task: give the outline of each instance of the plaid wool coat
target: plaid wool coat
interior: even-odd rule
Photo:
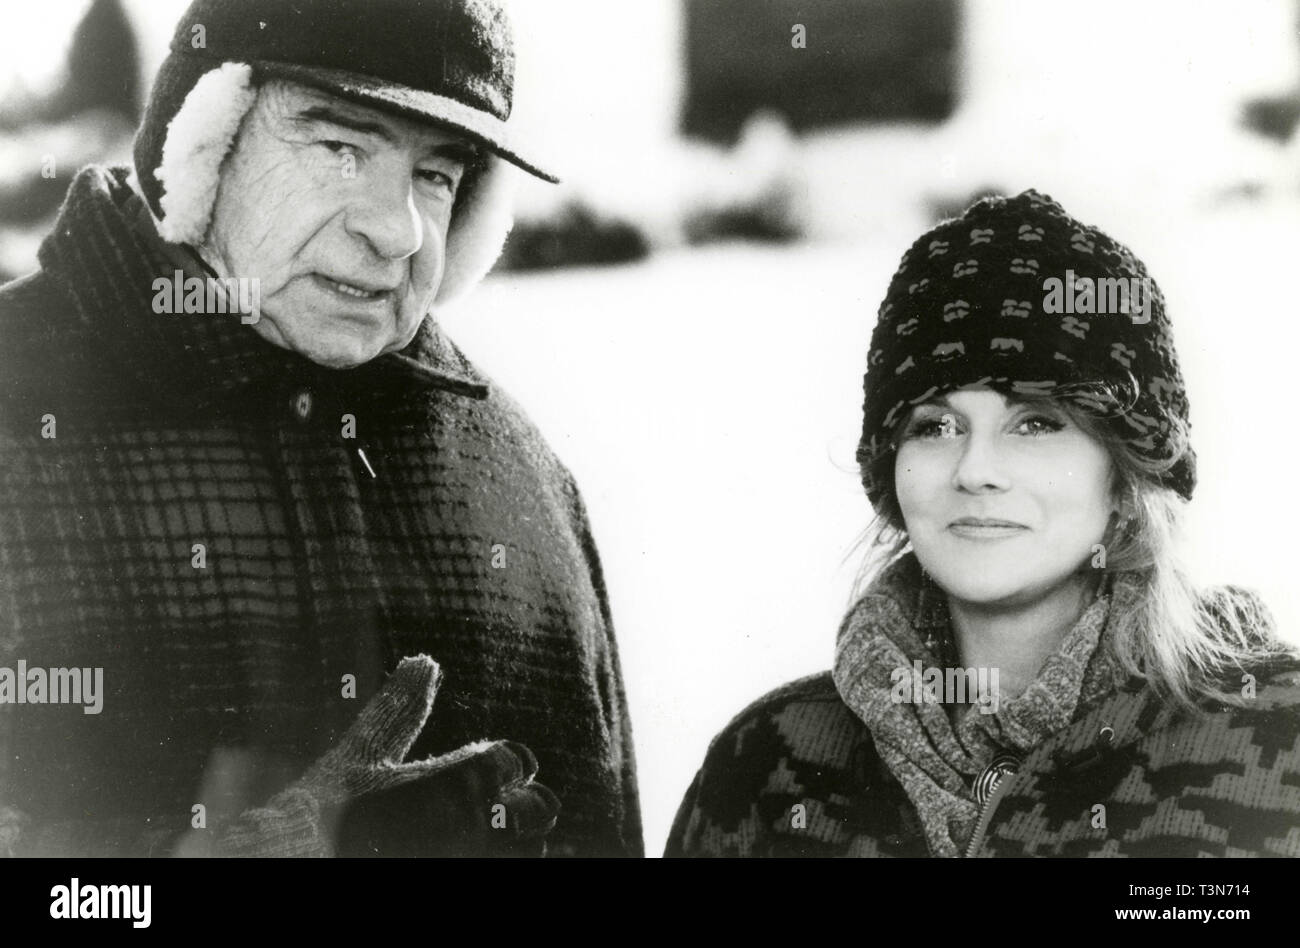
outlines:
[[[215,750],[255,753],[257,779],[243,788],[253,804],[268,799],[333,744],[402,656],[426,652],[442,665],[443,681],[430,719],[408,759],[441,753],[482,738],[526,743],[541,763],[538,778],[559,796],[563,810],[547,844],[551,855],[641,855],[642,837],[628,712],[600,564],[575,483],[519,409],[469,363],[429,317],[409,347],[350,371],[329,371],[263,341],[235,315],[155,314],[153,280],[173,274],[180,258],[156,237],[121,169],[88,168],[76,178],[55,229],[40,249],[41,270],[0,290],[0,666],[103,668],[103,706],[99,715],[71,705],[0,704],[0,854],[166,854],[190,827],[195,804],[218,807],[203,776]]]

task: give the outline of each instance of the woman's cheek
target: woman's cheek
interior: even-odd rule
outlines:
[[[901,446],[897,452],[895,467],[895,493],[905,524],[910,531],[915,520],[917,505],[915,500],[916,494],[916,483],[915,470],[910,456],[912,452],[905,446]]]
[[[895,488],[900,507],[906,519],[919,519],[936,511],[943,500],[951,478],[951,460],[944,451],[936,446],[921,446],[913,443],[900,446],[895,468]]]

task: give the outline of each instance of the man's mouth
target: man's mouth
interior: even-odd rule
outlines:
[[[394,289],[339,280],[319,273],[312,276],[321,285],[331,291],[351,299],[364,302],[369,301],[378,301],[388,298],[392,293]]]

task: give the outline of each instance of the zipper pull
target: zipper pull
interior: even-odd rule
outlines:
[[[964,854],[966,858],[973,857],[982,843],[989,828],[993,814],[1001,798],[1002,794],[1010,784],[1005,778],[1018,772],[1020,765],[1020,759],[1008,753],[1001,753],[977,776],[972,785],[972,792],[980,808],[975,828]]]
[[[978,805],[984,806],[992,795],[998,784],[1005,775],[1018,772],[1020,761],[1016,756],[1007,753],[1003,753],[996,756],[981,772],[974,780],[972,784],[972,793]]]

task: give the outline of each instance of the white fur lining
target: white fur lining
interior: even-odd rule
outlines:
[[[499,257],[514,222],[513,212],[519,174],[515,167],[495,154],[489,154],[488,164],[464,206],[458,209],[447,239],[445,269],[436,299],[438,304],[446,304],[464,295],[482,280]]]
[[[188,95],[169,126],[156,176],[165,189],[160,201],[164,216],[159,228],[162,238],[174,243],[200,244],[206,236],[216,198],[222,162],[233,146],[240,125],[257,97],[252,85],[252,70],[248,64],[228,62],[202,76]]]
[[[205,242],[218,191],[222,163],[234,145],[240,125],[257,98],[250,65],[228,62],[201,77],[168,127],[161,164],[155,173],[165,189],[160,201],[165,217],[156,221],[160,235],[169,242],[200,246]],[[458,208],[447,238],[444,274],[435,300],[440,306],[462,296],[480,282],[498,258],[513,224],[513,205],[519,179],[515,167],[493,153],[488,155],[486,168],[462,207]]]

